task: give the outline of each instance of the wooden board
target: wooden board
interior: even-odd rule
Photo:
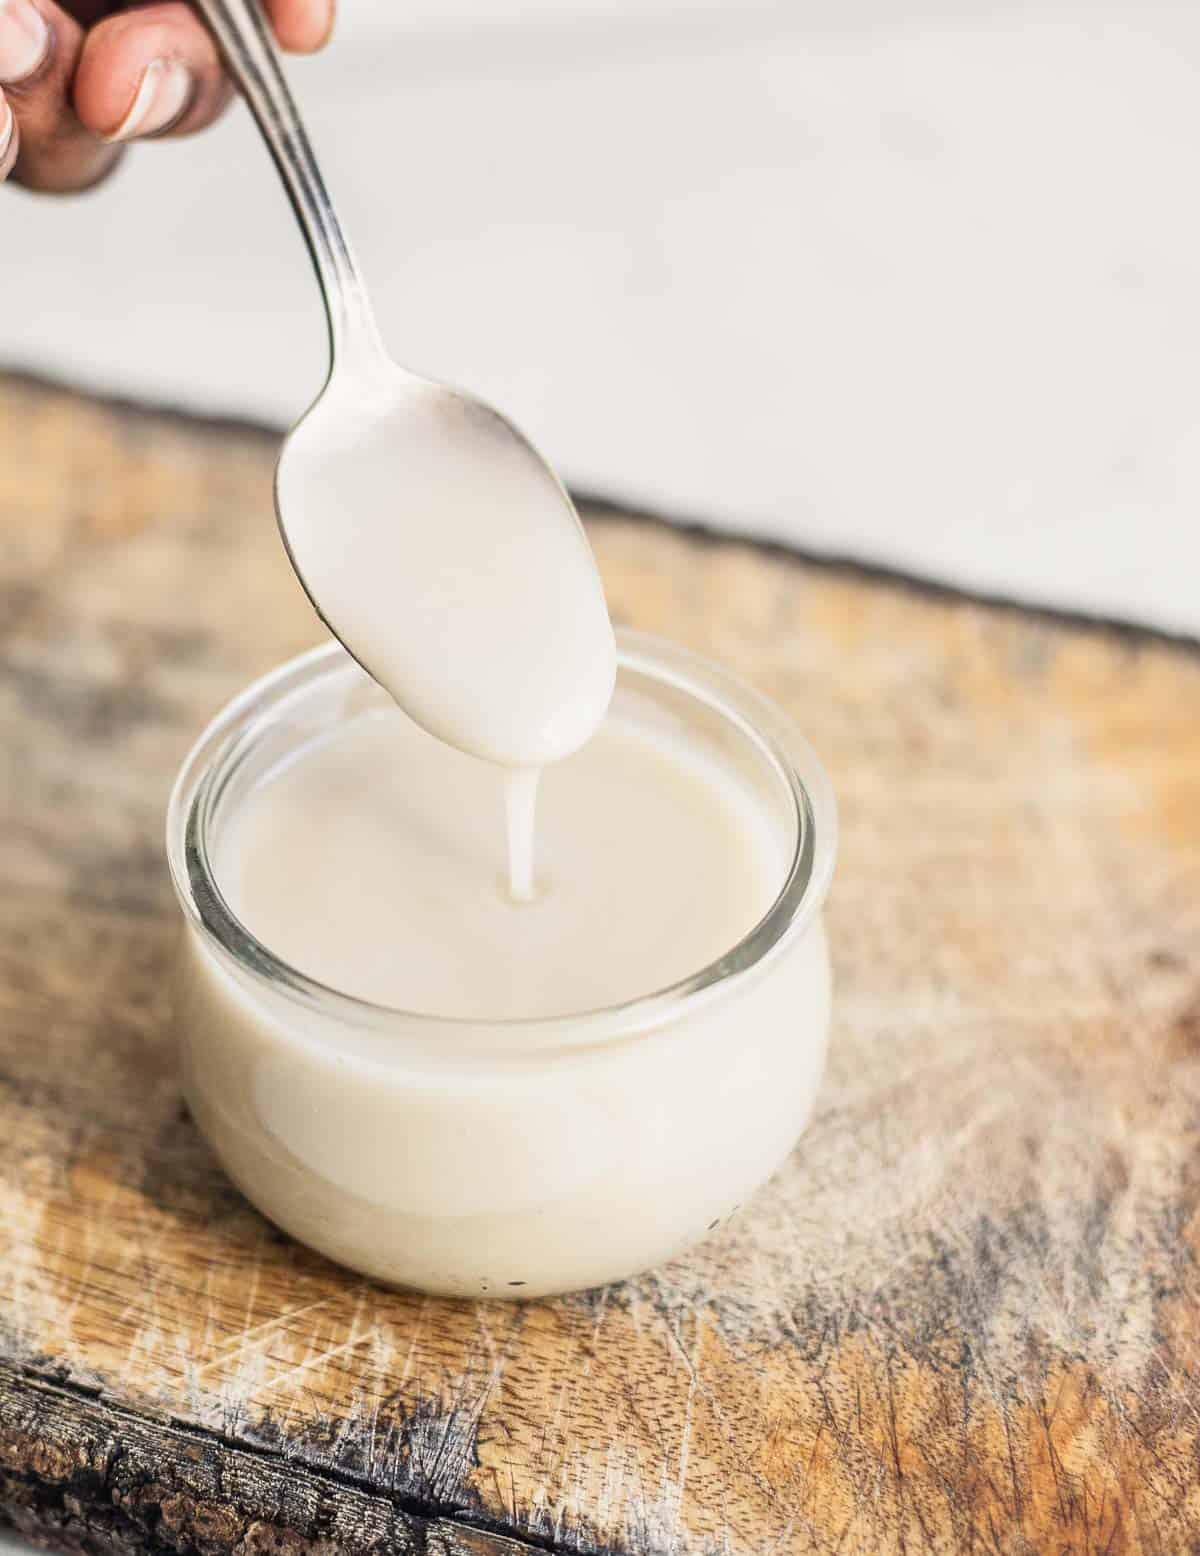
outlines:
[[[1184,645],[994,608],[605,512],[590,524],[616,615],[721,657],[790,709],[828,761],[841,799],[845,842],[829,913],[838,992],[830,1074],[814,1124],[786,1169],[731,1226],[687,1259],[621,1287],[527,1307],[462,1305],[393,1293],[346,1274],[275,1233],[227,1184],[181,1108],[172,1052],[168,975],[175,924],[159,833],[175,765],[206,717],[250,678],[319,635],[284,562],[269,513],[272,442],[265,434],[133,412],[10,380],[0,393],[0,1504],[14,1526],[75,1551],[515,1553],[532,1550],[623,1553],[1182,1552],[1200,1537],[1200,655]]]

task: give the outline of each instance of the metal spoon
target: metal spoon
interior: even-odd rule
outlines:
[[[275,475],[277,521],[294,568],[319,615],[352,654],[419,723],[454,746],[512,767],[538,767],[570,753],[592,734],[607,709],[616,672],[613,635],[594,558],[570,498],[552,470],[522,435],[494,409],[460,390],[431,382],[397,367],[383,347],[365,288],[286,82],[258,0],[194,0],[219,44],[280,172],[312,257],[327,313],[332,365],[323,391],[283,444]]]

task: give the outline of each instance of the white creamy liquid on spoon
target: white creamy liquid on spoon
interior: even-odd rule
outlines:
[[[485,442],[488,413],[467,401],[462,411],[475,422],[474,456],[464,459],[444,409],[415,396],[410,404],[377,418],[353,402],[341,417],[321,416],[319,456],[304,462],[293,485],[281,468],[278,507],[286,516],[286,542],[309,593],[348,649],[414,720],[447,743],[504,766],[537,767],[559,760],[583,745],[607,710],[615,678],[615,645],[596,565],[586,536],[564,491],[541,475],[530,481],[524,471],[538,457],[496,417],[496,437]],[[292,435],[292,463],[306,423]]]

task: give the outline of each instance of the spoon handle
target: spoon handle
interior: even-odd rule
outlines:
[[[283,74],[278,52],[258,0],[193,0],[196,7],[219,44],[231,76],[249,106],[281,176],[312,257],[325,304],[333,359],[357,342],[376,350],[379,338],[369,300],[350,247],[324,181],[296,105]]]

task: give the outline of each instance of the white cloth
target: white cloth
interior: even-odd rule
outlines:
[[[1160,0],[885,4],[885,0],[807,0],[769,6],[718,0],[514,0],[502,9],[479,0],[350,0],[329,53],[290,67],[398,360],[492,397],[580,489],[737,529],[913,569],[970,586],[1200,632],[1200,214],[1200,10]],[[265,153],[243,114],[193,143],[140,147],[114,185],[82,203],[0,194],[0,357],[100,388],[284,423],[301,410],[324,376],[324,332],[305,256]]]

